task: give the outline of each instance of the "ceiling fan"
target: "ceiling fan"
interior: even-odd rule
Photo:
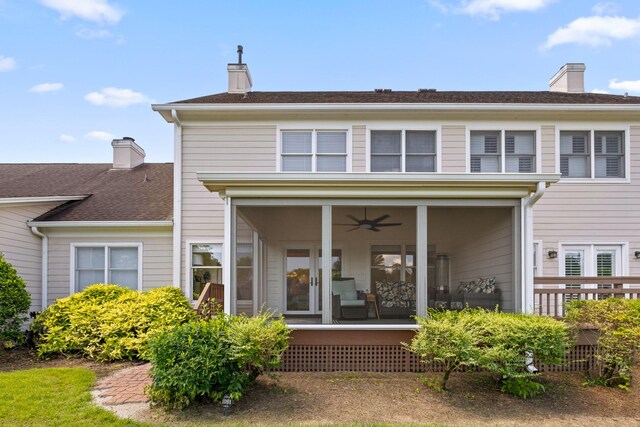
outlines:
[[[403,223],[383,223],[381,222],[390,217],[390,215],[386,214],[374,219],[367,219],[367,211],[365,207],[364,212],[365,212],[364,219],[359,219],[351,215],[345,215],[350,219],[355,222],[347,224],[336,224],[334,225],[352,226],[352,228],[347,231],[353,231],[359,229],[367,229],[376,232],[380,231],[379,227],[384,227],[401,226]]]

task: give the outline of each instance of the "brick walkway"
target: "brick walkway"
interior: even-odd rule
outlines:
[[[149,378],[148,371],[151,365],[147,363],[140,365],[125,369],[101,380],[97,385],[95,389],[97,393],[98,397],[106,399],[102,403],[108,405],[118,405],[128,403],[146,403],[150,401],[144,393],[145,386],[151,383],[151,379]]]

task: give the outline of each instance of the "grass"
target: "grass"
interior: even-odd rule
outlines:
[[[84,368],[49,368],[23,370],[5,373],[0,371],[0,425],[39,426],[141,426],[141,424],[126,420],[120,419],[113,414],[97,407],[92,404],[90,390],[96,379],[94,373]]]

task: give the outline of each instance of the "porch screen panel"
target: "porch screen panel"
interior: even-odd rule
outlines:
[[[75,287],[76,292],[80,292],[90,285],[105,282],[105,251],[104,247],[77,247],[75,257],[76,255]]]
[[[197,300],[206,283],[223,284],[223,272],[222,268],[223,262],[223,249],[221,244],[195,244],[191,246],[191,269],[192,291],[191,296],[192,300]]]
[[[332,258],[331,263],[332,267],[331,272],[331,278],[333,279],[342,278],[342,249],[332,249]],[[321,248],[318,252],[318,283],[317,283],[319,292],[318,293],[318,306],[319,310],[322,310],[322,286],[323,280],[322,257],[322,251]]]
[[[572,178],[586,178],[591,176],[590,157],[590,132],[560,132],[560,168],[562,176]]]
[[[624,178],[624,170],[625,172],[624,159],[623,132],[595,132],[595,178]]]
[[[406,164],[405,168],[407,172],[435,172],[436,168],[436,135],[435,131],[406,131],[406,145],[405,149],[406,153]]]
[[[282,158],[281,156],[282,164],[281,165],[282,171],[289,172],[305,172],[312,171],[312,131],[284,131],[281,133],[282,143],[281,150]]]
[[[371,172],[400,172],[402,168],[402,131],[397,131],[378,130],[380,131],[371,131]]]
[[[373,245],[371,251],[371,289],[372,293],[376,293],[376,282],[397,282],[401,280],[402,272],[402,251],[400,245]]]
[[[253,229],[238,215],[236,223],[236,290],[237,300],[247,301],[253,299],[253,270],[254,266],[253,235]]]

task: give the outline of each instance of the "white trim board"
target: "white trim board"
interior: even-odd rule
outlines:
[[[28,221],[26,225],[47,228],[63,228],[86,227],[173,227],[173,221]]]
[[[0,204],[28,204],[35,203],[58,202],[64,202],[82,200],[89,196],[87,195],[83,195],[81,196],[50,196],[28,197],[14,197],[0,198]]]

